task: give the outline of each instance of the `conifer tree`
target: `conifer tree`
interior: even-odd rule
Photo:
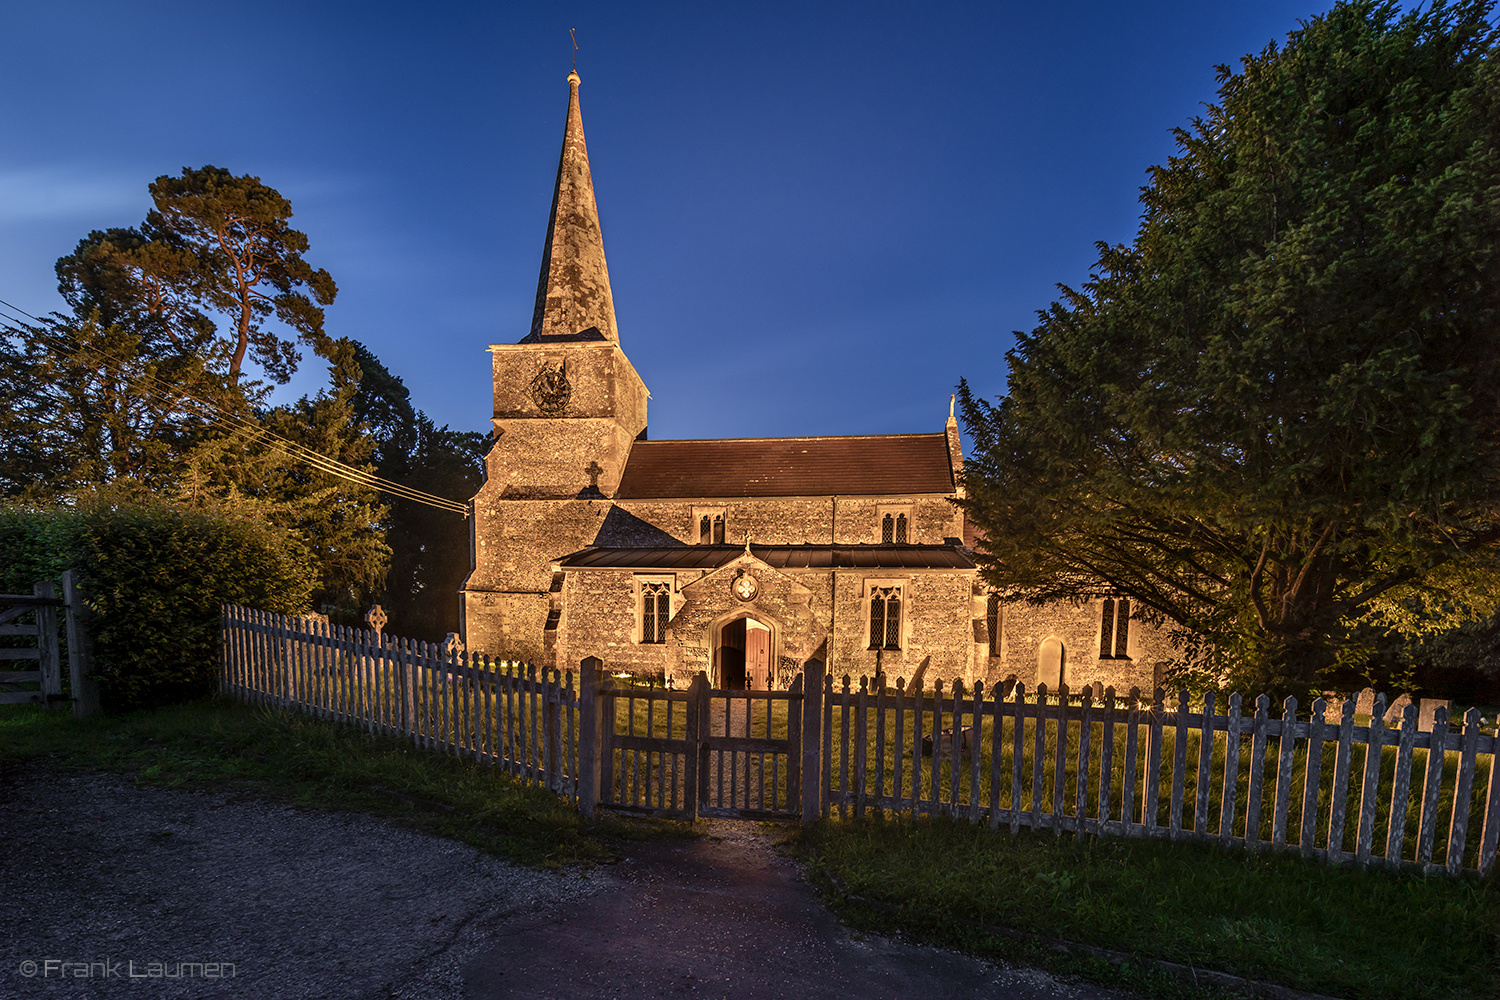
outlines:
[[[1102,246],[1090,280],[1049,307],[1009,355],[1009,395],[992,406],[963,389],[964,414],[976,447],[966,468],[967,512],[986,538],[985,576],[1005,597],[1033,600],[1078,599],[1111,592],[1129,595],[1146,614],[1176,626],[1189,647],[1179,667],[1205,684],[1228,677],[1244,690],[1303,693],[1336,667],[1368,656],[1367,626],[1403,609],[1410,629],[1478,614],[1493,606],[1492,589],[1463,582],[1493,578],[1500,527],[1500,91],[1492,8],[1487,2],[1439,3],[1402,14],[1394,3],[1354,0],[1302,23],[1285,41],[1219,70],[1218,103],[1176,134],[1178,154],[1149,172],[1139,229],[1131,246]]]

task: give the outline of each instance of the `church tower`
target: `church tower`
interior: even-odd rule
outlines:
[[[552,498],[575,496],[588,487],[610,496],[618,483],[633,440],[646,430],[647,389],[621,349],[579,104],[579,76],[569,73],[570,94],[564,138],[545,241],[532,323],[528,335],[515,345],[492,345],[494,405],[492,424],[497,443],[489,458],[489,478],[503,481],[507,497]]]
[[[543,251],[531,330],[517,344],[491,345],[493,372],[492,448],[486,459],[486,481],[474,499],[473,566],[463,594],[465,638],[470,647],[500,655],[539,658],[542,650],[532,648],[544,629],[553,560],[592,543],[618,486],[634,441],[646,435],[648,391],[621,348],[580,111],[578,74],[568,74],[570,92],[563,142]]]

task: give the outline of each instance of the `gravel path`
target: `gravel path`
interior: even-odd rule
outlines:
[[[220,793],[184,792],[140,786],[113,775],[63,776],[21,769],[0,777],[0,997],[172,998],[225,996],[454,999],[465,996],[459,965],[511,917],[569,902],[598,890],[598,879],[515,867],[459,843],[417,834],[371,817],[289,808]],[[176,973],[179,963],[233,963],[233,978],[210,979],[210,969],[185,968],[186,978],[139,978],[153,971]],[[47,960],[95,965],[48,968]]]
[[[66,776],[20,768],[0,775],[0,998],[308,997],[431,1000],[541,998],[650,1000],[683,994],[751,1000],[911,997],[933,1000],[986,997],[1014,1000],[1104,1000],[1121,994],[1059,980],[1034,970],[1001,967],[939,950],[851,934],[822,906],[795,866],[751,823],[715,823],[706,838],[622,844],[622,863],[583,873],[543,873],[506,864],[459,843],[412,833],[371,817],[296,809],[224,793],[184,792],[141,786],[115,775]]]

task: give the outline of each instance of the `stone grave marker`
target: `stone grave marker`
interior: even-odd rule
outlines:
[[[1384,723],[1387,728],[1399,728],[1403,720],[1403,713],[1406,706],[1412,704],[1412,699],[1409,693],[1402,693],[1391,705],[1384,716]]]
[[[1420,702],[1418,722],[1419,731],[1431,731],[1433,727],[1435,711],[1440,706],[1451,711],[1451,703],[1450,699],[1422,698]]]

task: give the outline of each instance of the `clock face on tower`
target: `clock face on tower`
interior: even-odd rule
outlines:
[[[567,377],[565,362],[559,362],[555,365],[544,365],[530,384],[530,395],[540,410],[547,415],[554,415],[565,409],[572,393],[572,387]]]
[[[758,595],[758,584],[754,577],[748,574],[744,574],[735,579],[732,585],[732,591],[735,597],[743,601],[753,600]]]

